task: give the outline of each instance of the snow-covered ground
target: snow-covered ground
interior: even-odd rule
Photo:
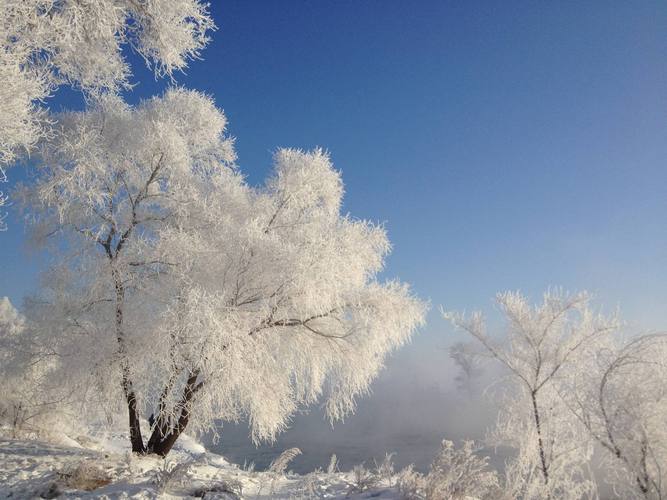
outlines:
[[[305,475],[248,470],[230,463],[221,456],[210,452],[188,436],[183,436],[166,460],[155,457],[137,457],[127,452],[127,437],[121,433],[111,432],[99,435],[74,438],[63,436],[44,441],[0,437],[0,498],[24,499],[31,498],[184,498],[201,497],[209,499],[245,498],[250,499],[283,498],[366,498],[399,499],[399,492],[389,486],[390,479],[380,480],[375,487],[359,492],[354,473],[328,472],[318,471]]]

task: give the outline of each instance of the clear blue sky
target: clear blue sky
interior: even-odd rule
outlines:
[[[277,146],[326,147],[342,172],[347,191],[345,209],[355,216],[385,222],[395,249],[388,262],[387,274],[411,282],[419,295],[452,309],[488,308],[495,291],[518,288],[536,297],[547,285],[593,290],[607,307],[619,305],[626,318],[641,327],[667,328],[667,2],[599,2],[295,1],[222,1],[213,1],[212,13],[220,28],[203,54],[177,82],[212,94],[230,119],[230,131],[237,139],[240,166],[252,183],[260,183],[270,168],[271,153]],[[25,255],[23,226],[10,217],[10,231],[0,235],[0,296],[7,295],[16,303],[35,286],[43,260]],[[139,67],[130,101],[159,92],[165,86]],[[70,93],[59,93],[49,104],[55,109],[76,104]],[[24,177],[18,168],[9,171],[11,182]],[[434,329],[443,324],[432,314]]]

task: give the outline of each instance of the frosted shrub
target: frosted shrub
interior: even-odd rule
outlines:
[[[297,498],[309,498],[307,499],[317,498],[321,488],[322,488],[326,485],[326,481],[320,478],[321,471],[317,470],[303,476],[297,488]]]
[[[154,472],[153,482],[159,495],[168,492],[170,488],[177,486],[185,486],[190,480],[191,464],[185,462],[181,463],[174,463],[164,459],[161,464]]]
[[[111,479],[110,475],[98,465],[88,459],[81,462],[74,467],[66,471],[59,474],[63,486],[69,489],[89,491],[95,490],[110,483]]]
[[[191,495],[196,498],[206,498],[215,499],[219,498],[230,499],[243,499],[243,484],[239,481],[235,479],[219,479],[208,485],[194,490]]]
[[[408,500],[439,500],[444,499],[451,500],[473,498],[481,500],[486,499],[497,499],[501,494],[501,489],[497,473],[488,466],[488,457],[481,457],[477,455],[478,450],[472,441],[464,441],[462,448],[456,448],[451,441],[443,440],[440,450],[426,475],[414,471],[413,466],[409,466],[398,473],[396,481],[397,488],[402,497]]]
[[[455,499],[471,497],[482,499],[492,499],[498,492],[499,484],[496,472],[490,469],[488,465],[488,457],[479,457],[472,441],[465,441],[460,449],[455,448],[451,441],[444,440],[440,451],[432,464],[431,468],[424,481],[424,494],[427,499],[436,499],[440,498]]]
[[[270,478],[270,495],[274,495],[274,488],[277,479],[284,475],[291,461],[302,453],[300,449],[295,447],[283,451],[276,459],[272,461],[265,475]]]
[[[337,472],[338,470],[338,459],[336,455],[337,454],[332,454],[328,465],[327,468],[327,474],[333,474]]]
[[[396,487],[401,497],[406,500],[417,500],[423,498],[422,492],[424,491],[424,476],[415,470],[413,465],[409,465],[409,466],[399,471],[396,477]]]
[[[269,467],[269,472],[278,475],[282,475],[286,472],[287,468],[291,462],[298,456],[302,454],[301,450],[298,448],[291,448],[286,450],[285,450],[273,461],[271,463]]]
[[[384,480],[389,488],[393,486],[394,466],[393,459],[394,453],[386,453],[384,458],[379,464],[375,461],[375,466],[376,470],[375,473],[380,480]]]
[[[379,476],[372,471],[366,468],[362,463],[353,467],[352,472],[352,483],[349,489],[353,492],[364,492],[378,486],[380,480]]]

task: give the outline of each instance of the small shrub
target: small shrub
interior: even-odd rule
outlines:
[[[57,481],[52,481],[46,485],[40,490],[36,494],[36,498],[48,499],[52,499],[60,497],[63,493],[60,486]]]
[[[375,463],[376,469],[375,473],[379,480],[386,480],[388,488],[393,486],[394,468],[393,459],[394,453],[389,454],[385,454],[385,457],[379,465],[376,461]]]
[[[337,472],[338,470],[338,460],[336,455],[332,454],[330,458],[330,460],[329,464],[327,468],[327,473],[329,474],[333,474]]]
[[[424,478],[422,474],[414,470],[414,466],[410,465],[399,472],[396,479],[396,486],[401,497],[405,500],[418,500],[424,497],[419,494],[424,488]]]
[[[353,482],[350,489],[354,492],[363,492],[378,486],[379,478],[374,472],[365,468],[363,464],[359,464],[353,468],[352,472],[353,476]]]
[[[245,461],[242,467],[242,470],[250,475],[253,475],[255,471],[255,462],[253,461],[249,462]]]
[[[68,488],[77,490],[92,491],[111,483],[111,478],[108,473],[98,466],[90,461],[85,461],[80,463],[74,468],[59,474],[62,483]]]
[[[223,479],[211,485],[198,488],[192,493],[192,496],[198,498],[219,498],[242,499],[242,489],[243,485],[240,481],[233,479]]]
[[[327,483],[319,478],[321,471],[317,470],[316,471],[306,474],[298,485],[296,498],[306,498],[310,499],[319,497],[318,491],[322,485]]]
[[[161,468],[154,471],[154,479],[153,481],[159,494],[167,492],[171,487],[184,485],[189,479],[190,468],[191,464],[187,463],[175,464],[164,460]]]
[[[441,449],[432,465],[430,471],[425,477],[424,492],[427,499],[445,498],[460,499],[471,497],[482,499],[497,498],[499,483],[497,473],[488,467],[488,458],[476,456],[477,450],[472,441],[465,441],[462,447],[457,449],[451,441],[443,440]]]
[[[415,471],[412,465],[399,472],[396,479],[396,486],[402,498],[406,500],[461,500],[469,498],[475,498],[481,500],[488,500],[500,498],[501,494],[498,476],[496,472],[488,467],[488,457],[481,457],[476,454],[477,450],[472,441],[464,441],[462,448],[455,448],[451,441],[443,440],[441,449],[431,466],[429,473],[425,475]]]
[[[270,465],[268,471],[275,474],[284,474],[291,461],[298,456],[302,454],[301,450],[298,448],[291,448],[282,452],[277,459],[274,460]]]

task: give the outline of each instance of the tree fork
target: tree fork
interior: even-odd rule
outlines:
[[[166,404],[165,400],[172,389],[175,381],[176,376],[174,373],[170,378],[163,390],[160,397],[157,412],[157,417],[152,413],[149,419],[149,423],[152,429],[152,433],[146,446],[148,450],[155,448],[159,442],[159,441],[166,433],[168,429],[168,418],[165,412]]]
[[[204,382],[196,383],[200,371],[196,370],[190,373],[186,382],[181,399],[176,405],[175,410],[181,409],[178,419],[172,428],[168,424],[169,420],[164,413],[164,405],[160,410],[154,426],[153,431],[146,448],[146,453],[153,453],[165,457],[170,451],[180,435],[185,429],[189,422],[191,406],[195,394],[202,386]]]

